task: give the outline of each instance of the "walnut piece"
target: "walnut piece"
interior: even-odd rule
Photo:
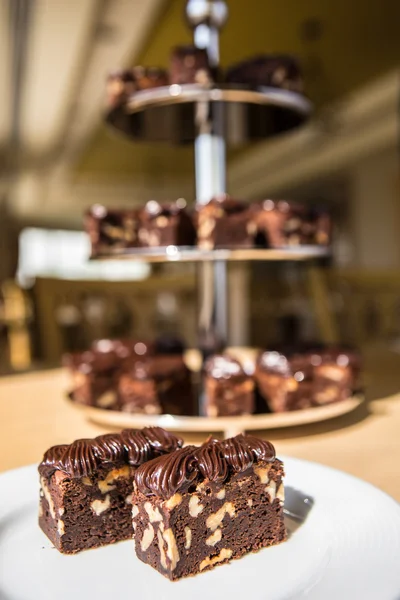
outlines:
[[[129,466],[127,465],[119,469],[114,469],[110,471],[104,480],[99,480],[98,486],[102,494],[105,494],[110,491],[116,488],[116,486],[111,484],[117,479],[123,477],[128,477],[130,472]]]
[[[164,541],[160,530],[158,530],[157,535],[158,542],[160,554],[160,562],[162,567],[166,570],[167,570],[167,566],[166,557],[164,546]]]
[[[222,533],[221,529],[216,529],[216,531],[210,536],[206,539],[206,545],[211,546],[213,546],[220,541],[222,537]]]
[[[269,495],[271,504],[273,502],[276,496],[276,482],[273,480],[272,479],[266,487],[265,490]]]
[[[157,522],[161,522],[162,520],[162,516],[157,506],[154,510],[152,505],[150,502],[146,502],[144,505],[145,510],[147,513],[149,517],[149,521],[152,523]]]
[[[192,535],[191,529],[190,528],[186,526],[184,529],[186,539],[185,544],[185,549],[189,549],[191,545]]]
[[[216,498],[222,500],[225,498],[225,488],[223,488],[218,492],[216,494]]]
[[[254,467],[254,471],[259,478],[261,482],[261,483],[265,484],[268,483],[269,479],[269,475],[270,467]]]
[[[171,528],[169,528],[163,533],[163,537],[167,544],[167,556],[170,561],[170,571],[174,571],[180,559],[179,551],[178,550],[175,537]]]
[[[195,495],[192,495],[189,501],[189,514],[194,518],[195,518],[201,513],[204,508],[204,507],[201,503],[200,505],[199,497]]]
[[[203,570],[207,567],[231,558],[232,554],[232,550],[230,549],[223,548],[220,553],[216,556],[210,557],[206,557],[200,564],[199,571]]]
[[[154,529],[151,523],[149,523],[147,527],[144,531],[142,540],[141,541],[141,549],[143,552],[147,551],[151,544],[154,538]]]
[[[48,504],[51,516],[54,520],[56,518],[56,514],[55,507],[50,491],[47,485],[46,481],[42,476],[41,478],[41,488],[43,492],[45,498]]]
[[[175,493],[173,496],[166,501],[165,506],[167,509],[171,510],[180,504],[182,500],[182,495],[178,493]]]
[[[90,506],[94,513],[98,516],[108,509],[109,508],[110,508],[111,503],[109,494],[107,494],[104,499],[105,500],[97,499],[93,500],[90,505]]]
[[[207,528],[211,529],[211,531],[215,531],[221,525],[224,518],[227,513],[231,518],[235,516],[235,509],[234,505],[230,502],[226,502],[216,513],[213,513],[207,518],[206,523]]]

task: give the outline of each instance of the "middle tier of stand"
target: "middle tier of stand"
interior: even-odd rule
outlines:
[[[204,124],[211,128],[207,133],[214,133],[212,126],[216,117],[219,122],[222,113],[222,127],[226,142],[231,145],[238,145],[283,133],[301,125],[307,120],[312,110],[312,104],[306,97],[296,92],[275,88],[262,87],[254,89],[245,86],[229,85],[205,86],[198,84],[175,85],[136,92],[125,102],[107,111],[106,122],[118,131],[135,140],[166,141],[179,144],[193,142]]]
[[[90,260],[140,260],[148,262],[196,262],[229,261],[299,261],[327,257],[330,253],[329,247],[309,245],[268,249],[256,248],[206,250],[193,247],[188,247],[170,245],[166,247],[119,249],[111,249],[106,253],[94,256]]]

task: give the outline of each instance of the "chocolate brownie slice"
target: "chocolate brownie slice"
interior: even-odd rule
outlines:
[[[235,359],[226,355],[216,355],[207,359],[204,366],[205,388],[205,409],[206,415],[211,417],[222,416],[234,416],[239,415],[252,414],[255,408],[254,397],[254,382],[253,378],[246,374],[240,363]]]
[[[256,244],[260,246],[275,247],[290,246],[308,244],[328,245],[331,240],[331,220],[328,212],[310,209],[300,204],[268,199],[259,204],[259,210],[255,212],[255,226],[256,232],[255,236]]]
[[[121,410],[125,412],[152,414],[160,414],[189,415],[193,413],[194,401],[194,395],[192,386],[191,373],[181,355],[157,355],[134,363],[120,375],[118,386],[118,391]]]
[[[138,214],[138,210],[110,210],[99,204],[91,207],[85,214],[84,223],[85,229],[89,237],[91,245],[91,256],[95,257],[114,249],[136,248],[140,245],[138,234],[139,227]]]
[[[132,538],[131,503],[134,470],[144,462],[174,450],[182,446],[182,440],[160,428],[146,428],[140,431],[125,430],[118,434],[106,434],[93,439],[78,440],[69,445],[54,446],[46,452],[39,467],[41,488],[40,493],[39,525],[60,552],[70,554],[122,540]]]
[[[283,541],[286,537],[283,515],[284,489],[282,479],[284,474],[282,462],[275,457],[274,447],[270,443],[254,437],[241,435],[225,441],[212,440],[199,448],[189,446],[149,462],[136,470],[132,507],[136,552],[138,557],[171,580],[199,573],[248,553]]]
[[[154,200],[148,202],[140,212],[139,217],[140,222],[139,235],[140,244],[144,247],[148,246],[153,247],[175,245],[193,245],[195,242],[196,232],[191,218],[186,210],[186,200],[180,199],[175,202],[167,204],[161,204]]]
[[[275,351],[262,352],[257,361],[255,377],[258,390],[272,412],[280,412],[303,409],[337,402],[348,398],[358,386],[358,379],[356,354],[337,349],[307,351],[303,353],[298,352],[285,354]]]
[[[298,92],[303,92],[303,82],[298,62],[294,57],[282,55],[260,55],[246,60],[230,67],[226,73],[226,81],[229,83],[247,85],[254,88],[262,86],[281,88]]]
[[[254,208],[246,203],[232,198],[226,195],[213,197],[206,205],[197,205],[196,210],[197,234],[198,246],[203,249],[210,250],[216,248],[248,248],[254,246],[254,238],[256,231],[256,227],[254,221]]]
[[[156,67],[150,67],[136,66],[135,68],[115,71],[109,74],[106,85],[107,105],[112,108],[125,103],[133,93],[142,90],[169,85],[168,73],[163,69]]]
[[[209,63],[208,55],[206,50],[197,48],[189,45],[187,46],[177,46],[172,51],[170,62],[170,84],[191,84],[195,83],[202,84],[207,84],[213,82],[213,75]]]

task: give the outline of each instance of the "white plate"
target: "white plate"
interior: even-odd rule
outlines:
[[[62,556],[52,546],[37,525],[38,488],[36,467],[31,466],[0,475],[0,600],[187,600],[222,599],[281,600],[304,598],[318,600],[400,600],[400,507],[394,500],[370,485],[345,474],[313,463],[285,458],[289,508],[296,510],[294,489],[314,499],[314,503],[306,520],[291,536],[287,542],[245,557],[201,575],[172,583],[148,566],[136,559],[131,541],[73,556]]]

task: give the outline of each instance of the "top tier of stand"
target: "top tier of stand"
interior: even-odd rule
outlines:
[[[303,124],[311,113],[312,105],[307,98],[295,92],[274,88],[261,87],[255,90],[245,86],[227,85],[204,86],[197,84],[175,85],[139,91],[132,95],[127,102],[108,111],[105,117],[108,124],[133,140],[160,141],[178,144],[193,142],[200,131],[204,132],[204,124],[208,124],[211,129],[207,132],[213,134],[214,113],[218,111],[219,119],[222,112],[224,138],[229,145],[236,146],[256,140],[265,139],[290,130]]]

